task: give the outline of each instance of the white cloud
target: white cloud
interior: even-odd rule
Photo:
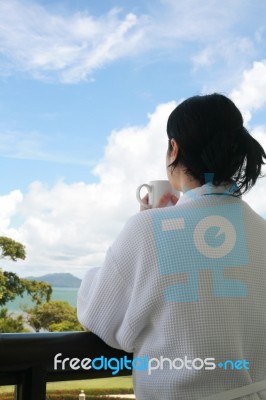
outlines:
[[[217,59],[227,63],[236,58],[239,64],[241,57],[245,62],[261,46],[258,38],[262,36],[263,28],[260,24],[258,13],[249,1],[238,0],[226,1],[211,0],[204,2],[197,0],[178,1],[174,0],[154,0],[152,8],[147,7],[149,14],[138,14],[128,11],[127,13],[114,9],[97,17],[84,12],[61,15],[31,1],[8,0],[0,2],[0,52],[2,59],[0,66],[0,73],[5,75],[20,71],[26,72],[37,79],[52,79],[65,83],[75,83],[91,78],[94,71],[116,60],[141,54],[143,57],[155,51],[158,56],[165,57],[165,51],[174,60],[183,57],[182,45],[186,45],[186,54],[197,51],[192,58],[195,67],[209,66]],[[234,27],[239,21],[243,24],[247,19],[254,27],[253,37],[240,36],[235,34]],[[188,50],[190,44],[196,45],[192,49]]]
[[[43,150],[44,145],[45,137],[40,134],[36,132],[32,132],[26,133],[15,131],[7,131],[5,132],[0,132],[0,151],[2,156],[13,158],[13,157],[20,158],[27,158],[41,159],[45,158],[45,154]]]
[[[247,124],[250,120],[253,112],[265,106],[266,102],[266,60],[254,62],[252,68],[248,70],[244,71],[242,81],[238,88],[233,90],[230,95],[232,99],[238,106],[243,113],[245,118],[245,121]]]
[[[51,149],[49,136],[36,131],[28,132],[10,131],[0,131],[0,153],[2,157],[10,158],[47,161],[51,162],[81,165],[90,165],[93,163],[78,156],[74,156],[64,149],[57,150]],[[56,136],[60,138],[60,134]],[[53,138],[55,141],[55,134]]]
[[[18,262],[17,266],[7,263],[9,268],[24,274],[37,274],[51,271],[66,270],[79,274],[90,266],[97,265],[102,262],[107,248],[123,226],[127,218],[137,212],[139,208],[135,195],[136,187],[145,182],[155,179],[166,179],[165,164],[165,156],[167,148],[166,122],[169,114],[174,108],[176,104],[172,102],[159,105],[153,113],[149,115],[147,126],[135,126],[112,132],[108,140],[103,159],[99,161],[93,173],[98,177],[98,183],[89,184],[81,183],[68,184],[60,182],[50,188],[39,182],[32,183],[27,193],[22,197],[11,207],[9,202],[2,197],[2,211],[0,223],[3,228],[3,234],[11,236],[25,244],[27,249],[27,261]],[[21,224],[12,228],[12,221]],[[8,198],[13,198],[11,193]]]
[[[23,198],[22,194],[19,190],[15,190],[11,192],[8,195],[0,196],[0,216],[1,226],[0,235],[4,235],[8,232],[10,232],[10,226],[11,218],[16,211],[18,205],[22,202]]]
[[[231,27],[237,21],[241,15],[246,13],[248,3],[243,8],[243,1],[238,0],[228,1],[211,0],[203,2],[199,0],[188,0],[184,1],[168,0],[161,0],[162,7],[155,8],[154,14],[158,20],[164,22],[156,24],[158,29],[164,37],[174,37],[180,39],[185,39],[188,43],[189,41],[206,42],[215,42],[217,38],[221,38],[228,34]],[[230,13],[228,10],[228,4],[230,4]]]
[[[143,36],[140,24],[142,20],[130,12],[122,18],[116,9],[101,17],[95,18],[85,13],[77,13],[70,16],[61,16],[50,13],[43,7],[32,2],[20,2],[16,0],[10,0],[6,2],[0,2],[0,52],[6,61],[2,61],[2,70],[5,75],[9,66],[11,74],[12,69],[32,73],[36,78],[43,79],[53,76],[62,82],[71,83],[80,81],[88,78],[92,71],[103,66],[113,60],[131,54]]]
[[[238,65],[238,70],[244,67],[246,63],[246,60],[250,59],[254,55],[255,51],[255,47],[253,42],[250,38],[246,37],[236,37],[232,38],[222,39],[215,43],[206,46],[198,52],[192,56],[192,61],[195,69],[203,67],[207,67],[219,64],[221,64],[221,62],[225,62],[229,65]]]

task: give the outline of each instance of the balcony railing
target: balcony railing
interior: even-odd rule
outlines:
[[[54,358],[59,352],[63,355],[57,358],[62,359],[68,358],[71,359],[76,358],[82,360],[85,358],[94,359],[102,356],[108,359],[115,357],[119,359],[125,356],[132,361],[132,354],[127,353],[110,347],[103,342],[100,338],[93,334],[88,332],[65,332],[63,333],[36,333],[0,334],[0,385],[16,385],[15,400],[45,400],[46,394],[46,383],[56,381],[64,381],[113,377],[111,369],[105,369],[97,370],[91,369],[87,370],[83,369],[72,369],[68,361],[64,363],[65,370],[60,362],[55,370]],[[115,376],[131,375],[130,369],[122,369]],[[72,366],[79,366],[76,361]]]

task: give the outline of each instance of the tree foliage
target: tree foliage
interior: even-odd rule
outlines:
[[[21,279],[21,281],[24,286],[25,290],[31,297],[32,301],[38,305],[44,302],[46,302],[50,300],[52,292],[52,288],[51,285],[45,282],[42,282],[34,280]]]
[[[70,306],[67,302],[61,301],[51,301],[38,305],[33,308],[24,308],[28,315],[27,319],[29,324],[38,332],[41,328],[51,332],[74,331],[79,331],[84,330],[80,323],[78,322],[76,314],[76,309]]]
[[[84,330],[77,320],[76,309],[70,306],[67,302],[57,301],[50,301],[52,290],[51,284],[39,281],[20,278],[16,273],[4,271],[0,268],[0,307],[5,305],[9,301],[14,300],[18,295],[23,296],[24,292],[28,294],[36,305],[32,308],[24,307],[24,311],[28,312],[28,323],[37,331],[44,329],[50,331],[65,331]],[[0,258],[9,258],[14,261],[18,259],[25,259],[26,253],[24,245],[9,238],[0,236]],[[9,316],[6,307],[0,310],[0,332],[24,332],[23,315],[15,317]]]
[[[14,300],[18,295],[22,297],[25,292],[29,294],[33,302],[40,304],[45,301],[49,301],[51,297],[52,292],[52,288],[48,283],[42,282],[37,282],[37,281],[20,278],[15,273],[11,272],[3,271],[0,268],[0,306],[4,305],[9,301]]]
[[[2,308],[1,310],[0,308],[0,333],[12,333],[27,332],[28,330],[24,328],[24,323],[23,316],[21,315],[16,316],[12,317],[13,316],[8,314],[8,310],[6,308]]]
[[[18,295],[22,296],[25,292],[30,295],[33,302],[39,304],[45,301],[49,301],[51,296],[52,290],[51,286],[47,283],[43,282],[38,282],[34,280],[29,280],[21,278],[16,274],[12,272],[4,271],[0,268],[0,306],[4,305],[9,301],[14,300]],[[14,261],[17,261],[17,259],[26,259],[26,253],[25,246],[18,242],[6,237],[0,236],[0,258],[9,258]]]
[[[52,289],[50,285],[44,282],[37,282],[37,281],[20,278],[16,273],[4,271],[0,268],[0,307],[5,305],[6,303],[15,299],[18,295],[21,296],[25,293],[29,294],[33,302],[34,302],[38,305],[45,301],[50,300]],[[25,246],[18,242],[6,237],[0,236],[0,258],[8,258],[15,262],[19,259],[25,260],[26,254]],[[25,332],[24,323],[24,319],[22,315],[14,316],[8,314],[7,308],[0,308],[0,333],[8,333]]]
[[[0,236],[0,249],[1,253],[0,257],[3,258],[9,258],[13,261],[17,261],[17,259],[23,259],[23,261],[26,257],[26,253],[25,246],[18,242],[17,242],[10,238],[2,236]]]
[[[1,306],[5,305],[8,301],[12,300],[18,295],[22,295],[24,291],[24,287],[21,282],[20,278],[14,273],[0,270],[0,304]]]

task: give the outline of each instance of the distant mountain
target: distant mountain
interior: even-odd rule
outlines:
[[[52,287],[73,288],[79,288],[81,281],[82,280],[78,278],[70,273],[51,273],[53,274],[48,274],[38,277],[34,276],[30,276],[25,279],[27,279],[39,281],[43,281],[49,283]]]

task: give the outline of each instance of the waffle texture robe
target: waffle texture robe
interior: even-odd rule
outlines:
[[[251,209],[249,205],[240,198],[233,196],[230,186],[216,187],[209,183],[186,192],[175,206],[143,211],[130,218],[122,231],[107,252],[103,266],[90,269],[83,280],[78,295],[78,318],[83,325],[96,334],[112,347],[135,353],[134,357],[147,361],[133,370],[134,389],[137,400],[197,400],[224,391],[266,379],[266,221]],[[240,397],[239,400],[266,400],[266,389],[256,393]]]

